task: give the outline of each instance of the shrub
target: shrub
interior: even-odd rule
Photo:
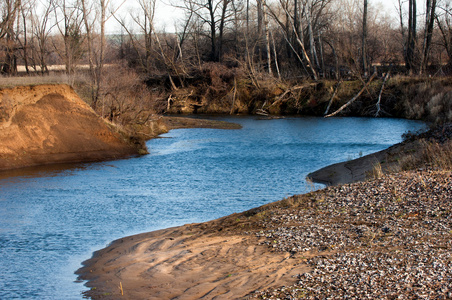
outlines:
[[[145,84],[140,76],[132,69],[124,65],[118,64],[108,67],[104,76],[100,103],[97,108],[97,112],[102,116],[113,122],[119,123],[125,125],[136,123],[141,124],[145,123],[155,111],[157,101],[160,95],[152,93],[150,89]]]

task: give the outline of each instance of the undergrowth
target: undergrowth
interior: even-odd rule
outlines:
[[[431,168],[446,170],[452,170],[452,141],[450,140],[444,143],[439,143],[435,141],[430,141],[423,139],[418,141],[420,150],[415,153],[405,156],[401,159],[400,164],[402,170],[407,170],[430,167]]]

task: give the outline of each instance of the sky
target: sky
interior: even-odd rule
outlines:
[[[170,5],[170,1],[183,1],[181,0],[156,0],[157,4],[155,18],[155,25],[158,31],[174,32],[175,28],[174,24],[179,19],[183,18],[183,11]],[[396,7],[399,0],[368,0],[370,4],[377,8],[385,11],[391,15],[397,21],[397,12]],[[135,0],[126,0],[118,12],[122,16],[128,15],[130,11],[139,10]],[[107,27],[108,33],[117,33],[121,31],[120,27],[112,17]]]

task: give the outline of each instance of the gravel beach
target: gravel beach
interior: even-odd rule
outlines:
[[[343,298],[366,299],[447,299],[452,297],[452,173],[447,171],[420,170],[385,176],[377,180],[329,188],[292,200],[298,203],[297,209],[280,209],[262,226],[267,228],[256,234],[266,238],[265,244],[279,252],[288,252],[297,257],[307,254],[318,253],[305,261],[311,270],[298,275],[298,282],[293,286],[254,292],[249,298],[268,299],[334,299]]]

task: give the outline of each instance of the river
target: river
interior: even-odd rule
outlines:
[[[196,129],[178,129],[148,142],[149,155],[128,159],[98,163],[57,166],[5,172],[0,177],[0,299],[82,299],[82,292],[87,288],[73,275],[83,261],[91,257],[93,251],[104,247],[113,240],[128,235],[196,222],[202,222],[269,203],[295,194],[304,193],[323,186],[306,182],[305,178],[307,174],[324,166],[379,151],[401,141],[401,135],[408,130],[414,131],[426,126],[421,122],[393,119],[341,118],[291,118],[264,120],[254,117],[224,117],[219,119],[239,123],[244,127],[239,130]]]

